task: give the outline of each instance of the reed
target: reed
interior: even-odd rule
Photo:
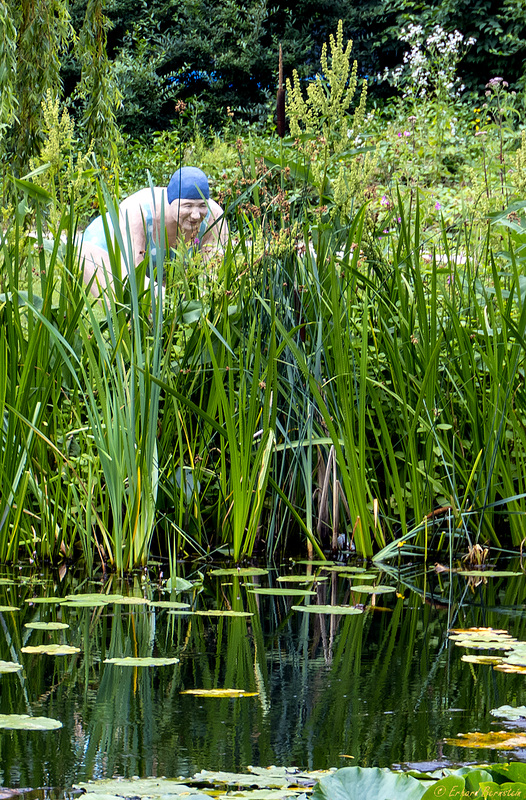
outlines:
[[[304,162],[306,137],[295,154],[293,142],[283,138],[279,154],[262,164],[251,141],[244,155],[246,181],[228,211],[233,236],[224,258],[213,272],[183,251],[166,264],[164,292],[143,291],[146,262],[120,281],[120,258],[128,259],[128,238],[119,233],[109,255],[116,291],[97,302],[82,285],[76,249],[74,201],[57,226],[63,238],[45,239],[46,194],[26,180],[16,183],[22,199],[0,241],[0,412],[2,423],[0,458],[0,560],[15,560],[20,554],[53,561],[83,555],[90,572],[99,561],[122,574],[148,561],[152,552],[169,556],[173,574],[180,555],[206,555],[226,545],[236,563],[262,549],[268,559],[292,550],[322,553],[351,545],[362,555],[394,554],[404,538],[415,548],[461,550],[486,541],[518,547],[524,538],[526,437],[523,417],[525,334],[522,224],[504,212],[453,231],[444,224],[430,230],[420,193],[410,186],[395,192],[388,223],[376,220],[369,203],[331,201],[330,179],[340,168],[330,153],[324,166],[328,182],[314,180]],[[118,230],[115,199],[101,186],[98,201]],[[25,208],[34,208],[29,236]],[[391,228],[381,239],[377,224]],[[163,240],[156,243],[162,261]]]

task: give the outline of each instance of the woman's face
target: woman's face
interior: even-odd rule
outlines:
[[[186,239],[197,236],[201,222],[205,217],[208,210],[205,200],[187,199],[183,199],[176,200],[170,205],[173,210],[173,214]]]

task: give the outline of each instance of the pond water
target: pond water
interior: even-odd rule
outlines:
[[[454,747],[442,741],[461,732],[498,730],[503,726],[489,711],[505,704],[526,704],[525,675],[499,673],[490,666],[463,662],[464,650],[448,639],[448,628],[480,626],[504,629],[520,639],[526,639],[525,580],[518,564],[506,565],[516,575],[473,577],[410,565],[346,573],[293,562],[262,575],[216,575],[210,567],[183,565],[180,573],[198,584],[178,594],[166,592],[154,568],[127,581],[82,579],[78,575],[3,569],[0,580],[0,606],[20,609],[0,611],[0,659],[24,665],[21,671],[0,675],[0,713],[50,717],[63,723],[61,729],[45,731],[0,730],[0,787],[69,787],[82,780],[117,776],[190,776],[203,769],[243,772],[248,765],[279,765],[315,769],[353,765],[386,766],[444,759],[453,762],[510,760],[510,753]],[[191,611],[243,611],[251,616],[194,614],[187,610],[118,600],[100,605],[64,605],[52,600],[88,593],[122,596],[138,600],[187,602]],[[124,656],[178,658],[180,662],[159,666],[120,666],[104,660]],[[359,612],[353,615],[304,613],[297,608],[307,604],[356,605]],[[205,697],[182,693],[197,688],[236,688],[252,694],[240,698]],[[23,647],[54,643],[74,646],[79,652],[63,655],[23,652]],[[265,587],[311,590],[307,596],[258,594]],[[319,583],[278,582],[278,576],[317,574]],[[42,631],[26,625],[52,621],[66,623],[69,628]],[[388,587],[384,593],[355,589],[362,584]],[[522,759],[522,751],[513,751],[513,760]]]

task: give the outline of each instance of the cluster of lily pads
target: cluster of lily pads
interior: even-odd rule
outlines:
[[[163,609],[173,614],[188,614],[211,617],[251,617],[253,612],[228,609],[192,609],[190,603],[173,600],[150,600],[141,596],[127,596],[120,594],[92,593],[79,593],[58,597],[31,597],[25,601],[34,605],[42,603],[58,605],[62,608],[79,609],[104,607],[109,605],[134,606]],[[259,595],[301,598],[306,600],[306,605],[292,605],[293,610],[309,613],[342,615],[363,613],[363,605],[339,605],[309,604],[310,598],[318,593],[311,587],[328,579],[327,575],[293,574],[277,577],[278,587],[266,587],[246,582],[245,587],[248,592]],[[396,591],[392,587],[361,582],[366,578],[370,580],[376,577],[362,568],[337,566],[323,561],[325,570],[336,570],[344,577],[353,579],[352,591],[358,598],[370,594],[381,594]],[[52,730],[62,727],[62,723],[55,719],[15,714],[0,715],[0,728],[11,729]],[[179,658],[128,657],[106,658],[103,663],[126,667],[157,667],[178,664]],[[54,656],[67,656],[79,653],[81,649],[64,642],[22,646],[20,651],[25,654],[38,654]],[[183,693],[211,697],[251,697],[258,693],[228,687],[219,689],[188,689]],[[211,574],[218,577],[230,577],[235,576],[247,579],[268,575],[268,570],[256,568],[212,569]],[[66,631],[70,626],[64,621],[34,621],[25,624],[26,629],[40,631]],[[23,670],[23,664],[13,661],[0,661],[0,674]],[[177,578],[177,584],[173,588],[178,592],[196,588],[195,584]],[[20,610],[17,605],[0,605],[0,613],[14,613]],[[306,585],[298,589],[298,584]]]
[[[118,800],[147,797],[151,800],[176,800],[183,796],[189,800],[207,800],[211,797],[227,800],[233,797],[251,800],[340,800],[378,800],[383,797],[399,800],[434,800],[441,797],[479,797],[500,796],[526,798],[526,764],[513,763],[472,768],[466,767],[455,770],[444,768],[428,773],[400,773],[384,768],[348,767],[336,770],[307,772],[292,768],[276,767],[263,768],[249,767],[248,774],[202,771],[191,778],[176,780],[161,778],[103,780],[81,783],[76,788],[86,792],[86,800]]]
[[[526,674],[526,642],[516,639],[506,630],[494,629],[490,627],[474,627],[465,629],[450,629],[449,638],[457,646],[475,650],[497,650],[504,651],[505,655],[463,654],[461,660],[472,664],[491,665],[495,670],[507,673]],[[489,748],[499,750],[510,750],[526,746],[526,733],[515,730],[460,733],[456,738],[446,739],[446,743],[456,746],[474,748]],[[513,707],[506,705],[490,711],[493,716],[503,720],[515,727],[526,727],[526,707]]]

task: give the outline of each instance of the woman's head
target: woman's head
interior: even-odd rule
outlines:
[[[201,223],[208,212],[207,202],[209,198],[209,188],[208,181],[203,171],[195,167],[183,167],[175,172],[171,179],[167,188],[167,198],[170,205],[170,210],[178,225],[183,232],[186,242],[196,238]]]
[[[204,172],[198,168],[189,166],[178,169],[171,178],[167,188],[167,199],[170,204],[176,200],[208,200],[210,195],[208,180]]]

